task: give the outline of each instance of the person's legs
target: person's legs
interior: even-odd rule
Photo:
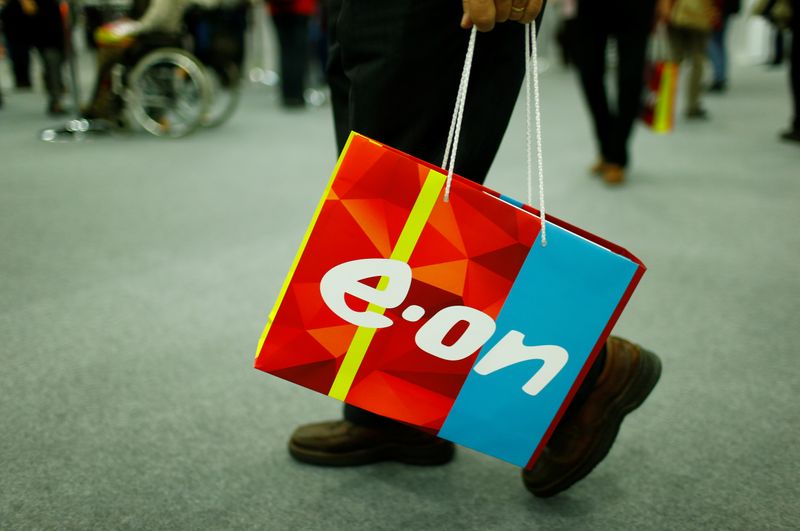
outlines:
[[[705,61],[705,53],[709,36],[707,32],[691,30],[687,36],[687,43],[690,66],[689,86],[686,115],[691,118],[700,118],[705,117],[706,113],[701,104],[702,84],[703,72]]]
[[[633,127],[641,111],[641,102],[644,83],[644,73],[649,36],[654,13],[655,3],[651,0],[635,0],[627,4],[621,19],[621,23],[616,35],[618,54],[617,82],[618,88],[617,116],[611,135],[611,141],[607,161],[625,168],[629,163],[628,144]]]
[[[48,112],[51,114],[63,114],[63,109],[60,102],[61,98],[62,88],[64,86],[62,74],[63,58],[63,53],[58,48],[37,48],[43,63],[43,72],[44,82],[48,96]]]
[[[794,104],[794,111],[793,128],[795,132],[800,132],[800,22],[800,2],[796,1],[794,3],[795,13],[793,35],[792,53],[790,70],[792,93]]]
[[[793,117],[789,131],[785,132],[782,136],[785,140],[800,141],[800,0],[792,0],[792,7],[795,14],[792,21],[792,44],[790,62],[790,79],[791,93],[793,101]]]
[[[686,58],[686,50],[684,34],[684,30],[673,26],[668,26],[667,30],[671,59],[679,64]]]
[[[327,82],[331,93],[331,101],[337,154],[343,150],[350,133],[349,102],[350,81],[345,73],[342,58],[342,47],[339,41],[339,35],[338,20],[344,0],[328,0],[328,25],[327,29],[328,43],[328,59],[325,65]]]
[[[770,62],[771,66],[778,66],[782,64],[784,59],[784,30],[780,28],[773,28],[774,35],[773,42],[773,51],[772,58]]]
[[[92,97],[89,103],[83,112],[84,117],[90,119],[103,119],[113,121],[119,121],[123,103],[121,97],[113,92],[113,82],[112,75],[116,66],[122,64],[129,70],[148,53],[157,48],[166,47],[180,47],[180,35],[156,32],[150,32],[137,35],[135,39],[129,42],[120,43],[115,46],[101,46],[97,52],[96,59],[98,72]]]
[[[611,136],[615,119],[609,108],[605,82],[606,60],[606,47],[610,32],[609,10],[604,3],[593,0],[580,0],[578,4],[578,14],[576,20],[576,60],[583,94],[591,116],[597,144],[603,161],[610,159],[613,155]],[[603,168],[598,167],[594,169],[599,171]]]
[[[284,105],[291,107],[300,107],[305,104],[304,97],[308,60],[308,31],[309,17],[295,14],[284,13],[274,15],[273,19],[280,44],[280,64],[282,96]]]
[[[12,64],[12,71],[15,82],[16,89],[29,89],[32,85],[30,75],[30,55],[31,47],[24,39],[15,35],[13,39],[9,34],[7,35],[7,42],[9,57]]]
[[[329,72],[339,148],[343,147],[349,132],[353,130],[434,164],[441,164],[470,32],[459,28],[462,5],[445,0],[377,2],[370,0],[345,1],[337,4],[341,7],[337,20],[335,10],[331,10],[331,32],[332,44]],[[490,33],[478,34],[455,172],[477,182],[483,182],[496,153],[514,107],[524,73],[524,27],[515,23],[503,23]]]
[[[712,83],[710,89],[713,92],[721,92],[726,88],[727,78],[727,62],[726,39],[726,33],[728,17],[724,16],[720,23],[720,27],[712,33],[708,45],[707,53],[712,65],[713,73]]]
[[[96,58],[98,71],[92,98],[83,113],[84,117],[91,119],[114,119],[116,113],[115,96],[112,92],[112,81],[111,76],[113,68],[117,64],[125,57],[126,49],[121,47],[102,47],[98,49]]]

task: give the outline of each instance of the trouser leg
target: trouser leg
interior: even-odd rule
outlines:
[[[688,112],[697,111],[701,109],[701,104],[702,82],[705,59],[705,51],[707,47],[708,37],[708,32],[692,31],[690,36],[688,45],[689,49],[690,69],[688,103]]]
[[[341,149],[351,129],[435,164],[441,164],[470,32],[460,29],[461,5],[450,0],[401,0],[390,2],[376,2],[372,0],[345,0],[331,3],[332,41],[329,70],[338,140]],[[524,73],[524,27],[515,23],[503,23],[490,32],[478,35],[455,172],[478,182],[483,182],[498,149],[515,104]]]
[[[7,39],[9,57],[12,64],[12,70],[16,88],[26,88],[31,86],[30,71],[30,46],[25,42],[18,39]]]
[[[280,63],[282,96],[285,104],[303,104],[308,62],[308,50],[309,46],[308,35],[309,16],[290,14],[278,14],[273,17],[280,46]]]
[[[727,80],[727,62],[726,39],[727,17],[724,17],[721,22],[720,28],[713,32],[709,41],[708,48],[708,55],[712,65],[713,71],[713,83],[725,83]]]
[[[576,58],[582,91],[591,116],[596,141],[600,152],[604,160],[611,159],[613,152],[610,141],[615,118],[610,111],[605,84],[606,56],[606,47],[610,32],[604,5],[594,0],[580,0],[578,6],[576,45]]]
[[[800,132],[800,0],[793,0],[792,5],[794,15],[792,25],[792,44],[790,68],[790,79],[794,108],[794,114],[792,127],[795,132]]]
[[[629,164],[628,144],[634,125],[641,111],[645,64],[650,30],[655,5],[652,0],[636,0],[635,6],[629,6],[621,26],[616,35],[618,55],[617,82],[618,86],[617,97],[617,112],[612,127],[608,157],[608,161],[624,166]]]
[[[773,56],[771,62],[774,65],[779,65],[783,62],[784,56],[784,30],[779,28],[774,28],[773,45]]]
[[[62,74],[63,60],[63,53],[59,50],[55,48],[39,48],[38,50],[43,63],[43,71],[44,83],[50,104],[56,103],[60,100],[63,87],[64,86]]]
[[[349,90],[350,82],[345,74],[342,59],[342,49],[338,37],[338,20],[343,0],[329,0],[328,4],[329,10],[327,31],[328,35],[328,58],[326,66],[326,77],[330,92],[331,102],[336,139],[337,153],[343,150],[350,132],[349,103]]]
[[[674,62],[681,63],[686,58],[687,54],[685,33],[682,29],[674,27],[668,27],[668,37],[671,57]]]

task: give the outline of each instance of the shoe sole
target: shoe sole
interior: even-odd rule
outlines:
[[[542,498],[551,497],[565,490],[588,475],[608,454],[619,432],[622,422],[627,415],[639,407],[650,394],[660,378],[662,368],[660,359],[653,353],[645,349],[641,349],[642,368],[637,376],[632,380],[628,386],[611,405],[608,417],[608,428],[600,434],[594,446],[587,452],[586,457],[572,472],[548,485],[532,487],[525,485],[535,496]]]
[[[342,454],[334,454],[313,450],[296,444],[290,440],[288,448],[291,456],[301,462],[320,466],[343,467],[366,465],[386,461],[393,461],[420,466],[435,466],[445,464],[452,460],[455,452],[454,445],[448,441],[440,440],[430,444],[413,446],[398,444],[387,444],[367,449],[354,451]]]

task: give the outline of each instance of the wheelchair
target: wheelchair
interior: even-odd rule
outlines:
[[[195,8],[185,16],[186,33],[182,35],[150,34],[142,36],[140,40],[111,71],[111,91],[115,96],[119,119],[116,125],[137,126],[155,136],[177,138],[188,135],[202,127],[216,127],[227,121],[237,109],[241,92],[241,74],[244,52],[244,34],[246,29],[247,3],[213,9]]]

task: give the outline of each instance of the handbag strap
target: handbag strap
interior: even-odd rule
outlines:
[[[544,194],[544,180],[541,126],[541,114],[538,60],[535,23],[525,25],[524,37],[525,55],[526,119],[527,188],[527,204],[533,204],[533,153],[532,130],[535,131],[535,143],[539,190],[539,206],[541,225],[541,242],[543,247],[547,245],[546,232],[546,216]],[[460,134],[462,124],[471,69],[473,60],[477,29],[473,26],[469,39],[466,55],[445,150],[444,159],[441,166],[447,170],[447,177],[443,201],[448,202],[449,198]],[[533,125],[532,120],[531,94],[533,97]]]

